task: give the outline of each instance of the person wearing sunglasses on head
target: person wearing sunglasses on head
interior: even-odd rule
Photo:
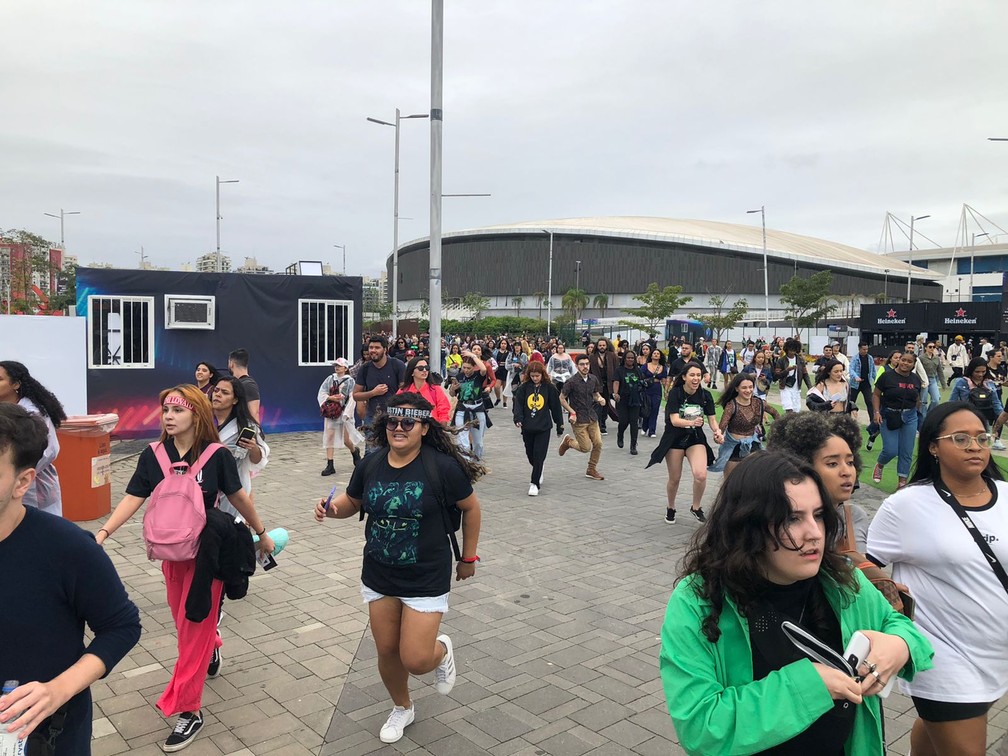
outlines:
[[[413,393],[418,394],[433,406],[432,417],[439,422],[448,423],[450,415],[450,401],[446,392],[439,382],[433,379],[428,358],[419,356],[411,359],[406,367],[403,382],[396,394]]]
[[[356,467],[345,492],[333,500],[321,499],[315,507],[315,519],[367,516],[360,591],[368,607],[371,627],[377,649],[379,674],[395,706],[380,732],[380,741],[393,744],[402,738],[405,727],[414,721],[415,711],[409,690],[409,676],[434,672],[437,692],[448,695],[456,682],[456,666],[451,638],[440,632],[441,620],[448,608],[454,542],[446,534],[452,512],[461,513],[461,547],[457,555],[456,580],[465,580],[475,575],[480,527],[480,505],[471,485],[486,473],[485,468],[456,444],[448,428],[431,420],[432,405],[417,394],[410,392],[394,396],[374,427],[376,451]]]
[[[935,647],[934,668],[921,673],[902,689],[911,696],[918,715],[910,736],[913,755],[985,754],[988,711],[1008,690],[1008,577],[1003,570],[1008,561],[1008,486],[990,454],[994,439],[981,412],[966,402],[946,402],[929,412],[920,430],[918,459],[907,487],[885,499],[868,529],[867,557],[880,566],[892,565],[893,580],[907,585],[916,602],[916,624]]]

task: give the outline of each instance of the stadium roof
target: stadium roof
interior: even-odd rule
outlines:
[[[444,233],[443,239],[493,234],[524,234],[547,231],[561,234],[603,236],[663,242],[670,242],[763,255],[762,226],[707,221],[638,216],[608,216],[546,220],[508,224]],[[768,228],[766,232],[767,254],[773,258],[803,261],[882,275],[886,270],[896,274],[905,270],[892,256],[881,255],[839,243]],[[936,280],[941,277],[938,273],[914,266],[913,276],[920,279]],[[425,237],[403,244],[401,249],[428,241]]]

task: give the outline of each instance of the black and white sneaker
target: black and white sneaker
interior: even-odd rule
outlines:
[[[676,509],[667,509],[665,520],[666,523],[673,524],[676,522]]]
[[[690,511],[697,521],[701,523],[706,523],[706,517],[704,512],[702,508],[692,509],[691,507]]]
[[[169,753],[179,751],[191,744],[202,727],[204,722],[200,712],[183,712],[179,716],[174,729],[162,746],[162,750]]]
[[[215,679],[219,676],[222,663],[221,653],[219,648],[215,648],[212,655],[207,671],[207,677],[210,679]]]

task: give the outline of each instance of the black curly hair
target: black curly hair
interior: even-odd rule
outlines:
[[[461,430],[441,423],[431,417],[426,422],[429,430],[423,437],[422,443],[445,455],[449,456],[457,462],[470,482],[475,482],[487,473],[487,469],[465,450],[458,446],[453,436]],[[419,394],[409,392],[393,396],[387,404],[387,408],[406,407],[433,412],[433,406]],[[387,448],[389,445],[384,423],[389,415],[386,411],[379,412],[373,422],[367,429],[368,440],[374,446]]]
[[[47,389],[37,380],[31,376],[27,367],[22,363],[15,361],[0,361],[0,367],[6,372],[10,382],[19,384],[17,391],[18,398],[27,398],[35,405],[43,416],[47,417],[57,429],[68,417],[61,403],[54,394]]]
[[[767,587],[766,556],[771,549],[795,547],[788,543],[787,524],[791,515],[791,502],[785,485],[797,484],[810,479],[816,483],[822,503],[831,501],[820,478],[810,464],[787,453],[768,451],[750,454],[724,479],[706,524],[694,534],[682,563],[680,578],[691,576],[696,578],[693,587],[697,596],[710,604],[709,613],[702,621],[701,630],[710,643],[716,643],[722,634],[718,625],[726,595],[733,600],[743,616],[750,616]],[[847,558],[830,549],[824,549],[819,575],[842,587],[848,599],[858,590],[852,564]],[[827,505],[821,508],[825,533],[824,543],[834,543],[841,527],[841,519],[835,508]]]
[[[859,475],[864,465],[860,455],[862,440],[861,425],[851,416],[846,414],[822,412],[797,412],[787,413],[773,423],[769,430],[767,449],[789,453],[811,464],[814,456],[827,442],[833,436],[837,436],[846,441],[853,455],[855,467]]]

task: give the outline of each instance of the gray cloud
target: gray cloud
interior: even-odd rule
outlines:
[[[750,222],[744,211],[766,203],[769,226],[867,247],[877,244],[884,214],[930,213],[928,235],[951,245],[962,201],[1008,224],[1007,144],[986,142],[986,136],[1008,136],[1008,106],[1001,95],[1008,54],[998,36],[1008,20],[1008,7],[996,2],[897,5],[855,1],[827,7],[790,0],[771,3],[603,2],[488,0],[480,3],[446,3],[444,187],[447,192],[493,192],[493,198],[445,200],[445,230],[540,218],[621,213]],[[155,264],[176,265],[214,248],[213,175],[241,180],[222,188],[222,245],[237,260],[248,254],[278,269],[296,259],[339,259],[331,244],[347,244],[350,272],[375,273],[391,246],[392,130],[364,121],[429,109],[430,4],[413,0],[378,2],[136,2],[39,0],[0,7],[0,23],[9,33],[0,52],[0,98],[6,114],[0,125],[0,227],[24,227],[56,238],[57,223],[41,214],[63,207],[83,213],[67,221],[67,247],[81,258],[134,266],[141,243]],[[427,235],[429,129],[415,120],[402,127],[401,204],[403,240]]]

